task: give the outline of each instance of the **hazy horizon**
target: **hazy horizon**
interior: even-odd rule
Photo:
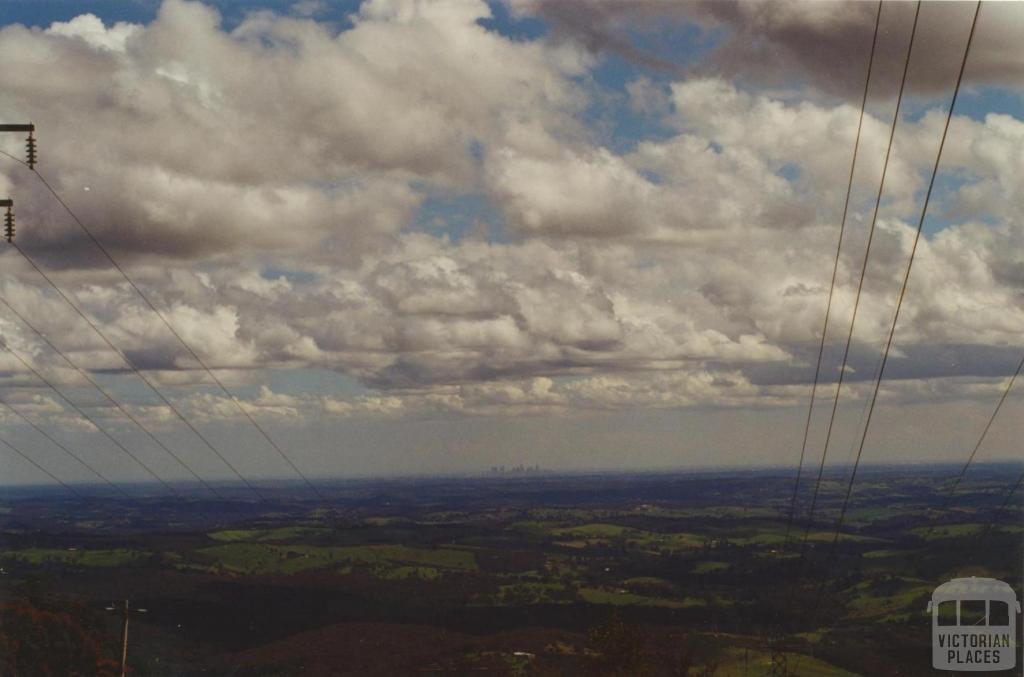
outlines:
[[[330,488],[333,483],[432,480],[527,480],[533,478],[551,479],[598,475],[621,476],[641,476],[662,474],[683,476],[724,474],[735,475],[780,472],[795,479],[796,464],[791,465],[733,466],[715,466],[568,468],[544,468],[522,471],[507,467],[504,471],[494,472],[490,468],[474,471],[439,473],[404,473],[372,475],[311,476],[320,488]],[[942,469],[960,470],[963,463],[945,462],[893,460],[860,465],[859,472],[869,474],[875,471],[894,471],[907,468],[920,468],[935,471]],[[263,476],[250,479],[263,488],[278,487],[284,491],[287,486],[303,492],[305,486],[301,479],[284,476]],[[981,472],[1000,467],[1024,468],[1024,460],[993,460],[972,463],[970,473]],[[60,493],[62,488],[53,484],[35,483],[10,484],[0,481],[0,487],[20,490],[39,489]],[[243,489],[245,485],[239,480],[228,478],[205,478],[208,483],[221,488],[232,487]],[[835,477],[837,472],[843,474],[851,468],[851,464],[826,463],[824,477]],[[173,482],[174,488],[204,493],[200,482],[183,480]],[[812,484],[818,470],[816,466],[812,469],[805,468],[800,485],[805,489]],[[119,483],[123,487],[160,487],[156,480]],[[103,489],[106,485],[100,482],[72,481],[75,487]],[[87,498],[117,498],[110,496],[92,496]],[[144,498],[158,498],[162,495],[154,494]]]

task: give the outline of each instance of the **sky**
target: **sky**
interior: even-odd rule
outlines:
[[[68,404],[72,402],[165,481],[233,478],[226,460],[247,478],[289,478],[294,473],[242,412],[243,408],[309,478],[474,472],[526,463],[553,470],[793,466],[799,457],[844,204],[878,4],[865,2],[665,2],[661,0],[375,0],[358,1],[2,0],[0,122],[34,122],[40,150],[37,169],[237,400],[226,395],[86,236],[33,172],[0,155],[0,193],[15,200],[18,245],[118,348],[115,353],[12,246],[0,250],[0,331],[0,435],[67,483],[96,480],[51,440],[57,440],[115,482],[152,477]],[[965,461],[1024,352],[1024,53],[1024,4],[984,3],[864,452],[864,463]],[[828,460],[849,463],[892,316],[974,11],[974,3],[925,3],[920,13]],[[915,10],[912,2],[883,5],[807,456],[814,466],[821,458]],[[1024,384],[1016,384],[987,438],[978,460],[1018,459],[1024,427]],[[0,444],[3,482],[49,482],[39,470]],[[178,463],[85,379],[82,369],[185,463]],[[212,443],[203,443],[125,363],[125,358]],[[22,158],[24,135],[4,134],[0,149]],[[67,363],[12,312],[21,313],[71,360]],[[18,356],[59,387],[65,400],[35,378]]]

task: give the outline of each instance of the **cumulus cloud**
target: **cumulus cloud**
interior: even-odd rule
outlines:
[[[862,90],[878,4],[853,0],[830,2],[802,2],[798,0],[768,3],[746,0],[708,0],[682,3],[663,0],[511,0],[510,4],[518,13],[540,15],[555,24],[557,35],[585,46],[591,51],[613,53],[647,67],[678,75],[713,74],[768,86],[788,88],[800,80],[832,95],[858,99]],[[974,8],[974,3],[925,3],[921,13],[910,80],[911,89],[924,94],[947,91],[955,78]],[[980,16],[969,71],[970,83],[1024,88],[1024,58],[1017,47],[1024,24],[1024,9],[1017,3],[985,3]],[[894,94],[908,42],[914,10],[914,3],[886,3],[883,8],[874,79],[879,83],[875,96]],[[698,64],[649,49],[636,37],[656,34],[667,25],[692,39],[699,51],[711,50]],[[685,30],[690,25],[712,34],[695,38]]]
[[[585,19],[588,48],[626,50],[600,33],[668,14],[730,29],[711,60],[718,75],[679,73],[673,81],[633,80],[626,106],[658,118],[661,131],[623,149],[601,144],[586,120],[594,61],[579,46],[555,40],[513,40],[481,25],[490,13],[483,1],[366,1],[339,34],[308,19],[256,12],[228,32],[213,9],[191,1],[166,0],[153,23],[107,26],[88,14],[43,30],[12,26],[0,29],[0,47],[15,60],[0,76],[2,117],[35,119],[44,150],[41,168],[123,262],[177,330],[226,384],[241,391],[246,412],[283,426],[352,419],[544,415],[648,409],[791,407],[804,401],[813,368],[859,109],[850,103],[740,86],[726,76],[733,62],[759,61],[758,83],[793,68],[823,86],[838,54],[863,40],[871,6],[858,4],[756,4],[578,3],[521,5],[551,18],[566,32]],[[1024,170],[1024,122],[1006,114],[954,119],[942,168],[952,180],[937,193],[931,211],[944,227],[921,242],[884,395],[891,402],[989,397],[1007,373],[1024,327],[1024,208],[1014,179]],[[83,239],[26,170],[3,164],[0,186],[18,193],[23,245],[42,260],[78,305],[198,423],[242,422],[236,404],[213,388],[188,353]],[[906,260],[943,117],[934,109],[900,121],[858,324],[849,379],[854,393],[871,379]],[[8,249],[0,291],[74,360],[113,379],[129,376],[121,359]],[[888,133],[886,112],[872,110],[865,121],[851,212],[839,270],[828,358],[845,334]],[[492,221],[457,232],[441,213],[442,237],[416,227],[417,210],[435,195],[477,197],[495,211]],[[20,321],[0,312],[2,339],[62,383],[77,379]],[[359,384],[355,394],[272,389],[265,383],[270,370],[337,372]],[[0,380],[10,391],[43,398],[24,366],[0,352]],[[175,422],[169,409],[139,398],[134,411],[162,430]],[[989,63],[985,45],[975,66],[992,82],[1011,83],[1012,77]],[[42,399],[26,401],[43,418],[67,417],[65,408]],[[924,31],[956,23],[928,5]],[[762,35],[758,54],[741,54],[742,37]],[[298,3],[296,17],[321,11],[317,3]],[[999,33],[986,13],[983,31]],[[822,378],[835,380],[833,359]]]
[[[502,245],[468,242],[455,245],[421,235],[410,239],[408,246],[359,271],[334,271],[301,284],[263,277],[250,268],[225,268],[203,273],[174,268],[142,279],[147,288],[159,289],[174,326],[229,383],[248,383],[264,368],[315,367],[347,373],[380,393],[365,400],[316,399],[301,403],[263,398],[253,403],[269,416],[287,418],[298,404],[345,415],[434,411],[476,413],[512,403],[517,392],[529,392],[551,412],[579,408],[764,404],[772,401],[774,385],[804,383],[824,304],[827,258],[807,267],[807,249],[786,247],[651,251],[644,248],[528,242]],[[967,237],[965,227],[949,229],[921,245],[897,341],[904,356],[893,359],[890,376],[915,379],[971,373],[990,379],[1010,368],[1005,353],[984,348],[1012,345],[1024,326],[1020,286],[1001,285],[987,263],[1020,233],[985,226],[986,238]],[[127,288],[85,286],[72,292],[139,367],[161,370],[160,381],[170,386],[204,382],[191,359]],[[890,321],[899,270],[909,253],[911,225],[889,220],[880,226],[881,263],[864,297],[856,337],[854,380],[870,378],[878,347]],[[37,291],[26,296],[43,307],[53,304],[52,320],[40,318],[43,331],[64,327],[60,342],[76,362],[122,367],[80,323],[70,323],[54,299]],[[851,253],[834,307],[834,342],[844,332],[856,279],[856,255]],[[234,417],[230,409],[205,394],[196,415]],[[30,334],[11,321],[7,336],[47,358]],[[941,346],[959,346],[951,369],[949,355],[934,352]],[[544,379],[561,379],[557,386],[543,391]],[[820,238],[820,252],[826,252],[830,238]]]
[[[324,251],[341,258],[382,246],[406,224],[420,199],[409,180],[444,186],[472,186],[477,166],[473,146],[503,138],[512,122],[527,118],[555,129],[574,127],[570,114],[583,102],[567,78],[583,69],[585,60],[574,50],[513,41],[483,28],[477,21],[490,15],[485,2],[366,2],[353,17],[354,27],[335,35],[314,21],[256,12],[228,33],[213,8],[184,0],[166,0],[152,24],[105,26],[91,14],[41,30],[13,25],[0,30],[0,48],[13,59],[0,80],[6,94],[0,110],[4,118],[34,120],[45,148],[45,170],[104,239],[124,253],[194,258],[250,250]],[[35,234],[67,259],[78,242],[65,217],[41,199],[35,205]],[[3,172],[22,196],[39,189],[29,174],[7,167]]]

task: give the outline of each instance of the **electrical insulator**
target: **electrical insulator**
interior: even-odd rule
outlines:
[[[26,142],[27,159],[27,163],[30,169],[33,169],[37,161],[36,148],[36,142],[31,132],[30,132]]]
[[[4,235],[8,243],[13,242],[15,235],[15,222],[14,215],[10,207],[8,207],[4,217]]]

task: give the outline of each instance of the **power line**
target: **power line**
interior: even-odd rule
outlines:
[[[85,496],[68,484],[60,479],[4,438],[0,437],[0,443],[13,451],[18,455],[49,477],[75,496],[79,498],[85,499]]]
[[[288,465],[321,500],[326,500],[318,489],[245,409],[234,394],[230,391],[177,331],[146,295],[127,274],[105,247],[73,211],[43,176],[37,170],[31,169],[43,184],[131,287],[161,321],[175,338],[235,405],[239,411]]]
[[[801,477],[806,451],[812,417],[828,329],[840,258],[851,197],[856,164],[875,56],[882,10],[882,0],[878,1],[874,31],[871,45],[854,146],[851,162],[837,246],[818,353],[798,465],[786,528],[784,544],[788,544],[795,513]]]
[[[3,346],[9,352],[37,378],[44,383],[93,427],[113,442],[116,447],[124,453],[161,484],[172,494],[183,501],[185,497],[165,480],[152,468],[144,463],[107,430],[100,425],[80,407],[64,394],[49,380],[30,364],[25,358],[3,340]],[[201,511],[200,513],[207,522],[211,521],[208,515]]]
[[[912,268],[938,171],[950,124],[962,82],[976,28],[982,1],[978,0],[974,13],[953,93],[921,212],[909,258],[900,290],[892,322],[885,345],[867,412],[867,416],[857,449],[856,455],[832,539],[826,572],[818,588],[819,597],[829,577],[836,547],[848,507],[867,436],[870,426],[877,399],[901,310],[906,293]],[[961,478],[973,459],[1009,391],[1008,387],[1004,393],[962,471]],[[904,74],[904,82],[913,44],[913,31],[912,33]],[[1006,504],[1021,481],[1024,481],[1024,473],[1008,494]],[[872,233],[877,217],[878,203],[877,201],[872,222]],[[914,24],[916,28],[920,7],[920,0],[916,10]],[[1013,378],[1024,364],[1023,359]],[[894,134],[896,121],[894,118],[893,129]],[[869,235],[868,249],[872,240]],[[883,185],[884,183],[885,169],[883,169]],[[867,252],[865,258],[865,269],[866,271]],[[900,104],[897,104],[897,118]],[[837,389],[836,401],[840,395]],[[858,300],[861,292],[858,288]],[[881,187],[878,195],[880,201]],[[903,85],[899,96],[902,96]],[[853,328],[851,321],[851,337]],[[1012,379],[1008,385],[1012,387]],[[890,149],[892,140],[890,135]],[[888,160],[888,151],[885,159]],[[824,464],[824,455],[821,463]],[[854,312],[856,316],[856,303]],[[805,543],[807,535],[805,531]]]
[[[173,326],[143,291],[128,275],[124,269],[96,236],[91,231],[50,184],[43,175],[33,168],[29,168],[70,216],[80,228],[149,308],[160,320],[167,329],[226,396],[233,402],[239,411],[283,460],[322,501],[327,501],[319,490],[243,406],[236,396],[231,392]],[[27,163],[5,152],[0,151],[8,157],[27,167]]]
[[[6,298],[0,295],[0,302],[12,312],[18,319],[41,339],[71,367],[77,371],[113,406],[140,429],[155,443],[217,498],[223,498],[219,492],[206,482],[199,474],[172,450],[168,447],[136,417],[108,393],[88,372],[75,363],[41,331],[37,328],[23,315],[8,302]]]
[[[857,453],[848,483],[830,547],[824,575],[818,587],[818,597],[822,592],[829,578],[840,533],[845,518],[870,425],[891,347],[900,312],[907,288],[916,252],[941,159],[951,120],[960,88],[976,27],[982,0],[978,0],[953,94],[925,198],[907,266],[904,276],[893,319],[885,346],[881,364],[870,402],[866,421],[858,447]],[[1007,496],[1007,503],[1013,492],[1015,488]]]
[[[163,394],[128,358],[87,315],[80,309],[54,280],[22,249],[16,243],[12,245],[30,265],[101,339],[166,406],[209,448],[242,483],[260,499],[265,500],[262,495],[251,482],[244,477],[237,469],[187,418],[172,401]]]
[[[982,1],[978,0],[947,115],[920,216],[888,336],[879,373],[873,391],[866,422],[860,441],[844,499],[836,525],[831,548],[833,553],[845,517],[876,403],[902,306],[906,293],[916,253],[941,160],[951,121],[961,86],[976,28]]]
[[[865,421],[870,398],[865,397],[857,423],[854,429],[854,435],[850,442],[850,446],[846,453],[841,468],[849,465],[855,453],[857,444],[857,432],[861,430]],[[881,354],[883,346],[880,346],[875,366],[871,372],[871,378],[868,382],[873,383],[878,375],[881,364]]]
[[[8,402],[0,398],[0,404],[8,409],[33,429],[61,450],[67,455],[76,461],[90,472],[104,482],[117,492],[126,498],[132,498],[124,489],[114,483],[79,456],[73,452],[26,416],[20,412]]]
[[[836,250],[815,369],[811,395],[806,418],[797,471],[792,493],[783,544],[784,548],[788,546],[795,516],[798,496],[814,407],[828,331],[831,310],[835,292],[838,271],[851,199],[856,166],[878,40],[883,2],[879,0],[876,12],[875,23],[869,55],[861,104],[843,208]],[[775,628],[769,642],[771,657],[770,674],[788,674],[787,658],[783,643],[779,612],[776,612]],[[789,596],[792,600],[795,583],[790,586]]]
[[[838,378],[836,390],[825,438],[825,442],[801,544],[801,564],[803,559],[819,493],[845,375],[857,317],[869,260],[888,168],[908,73],[911,54],[916,34],[922,1],[917,0],[912,27],[904,60],[904,66],[884,160],[882,172],[871,221],[849,328]]]
[[[1017,377],[1024,367],[1024,357],[1022,357],[988,420],[962,469],[951,485],[945,497],[939,513],[929,526],[922,539],[927,542],[937,525],[937,519],[947,510],[956,490],[964,478],[967,471],[973,462],[987,435],[995,419],[1007,398]]]
[[[832,564],[839,536],[845,517],[872,417],[902,304],[904,300],[910,273],[937,173],[950,122],[960,88],[965,67],[976,26],[981,4],[980,0],[976,7],[956,84],[922,210],[912,249],[898,299],[891,328],[886,341],[870,401],[864,426],[844,498],[831,543],[824,576],[820,582],[817,591],[819,598],[831,574]],[[887,150],[885,167],[872,221],[872,235],[875,226],[889,154]],[[912,51],[914,31],[913,30],[907,52],[903,78],[904,85]],[[889,142],[890,151],[899,113],[899,100]],[[865,275],[871,238],[869,234],[868,246],[862,271],[861,286]],[[915,11],[914,28],[916,30],[921,4],[919,0]],[[810,527],[810,522],[804,534],[804,544],[806,545]],[[803,560],[805,548],[801,548],[801,556]],[[851,320],[850,337],[854,326]],[[902,99],[903,87],[901,83],[900,95]],[[840,394],[837,388],[836,403]],[[857,304],[853,313],[855,321]],[[858,287],[858,301],[861,292]],[[822,468],[824,464],[823,453]]]
[[[67,397],[48,379],[34,367],[16,351],[12,349],[7,342],[3,341],[3,348],[9,352],[38,379],[54,392],[64,402],[116,446],[120,450],[133,460],[149,475],[175,495],[180,495],[178,491],[173,488],[154,471],[119,441],[115,438],[80,407]]]

